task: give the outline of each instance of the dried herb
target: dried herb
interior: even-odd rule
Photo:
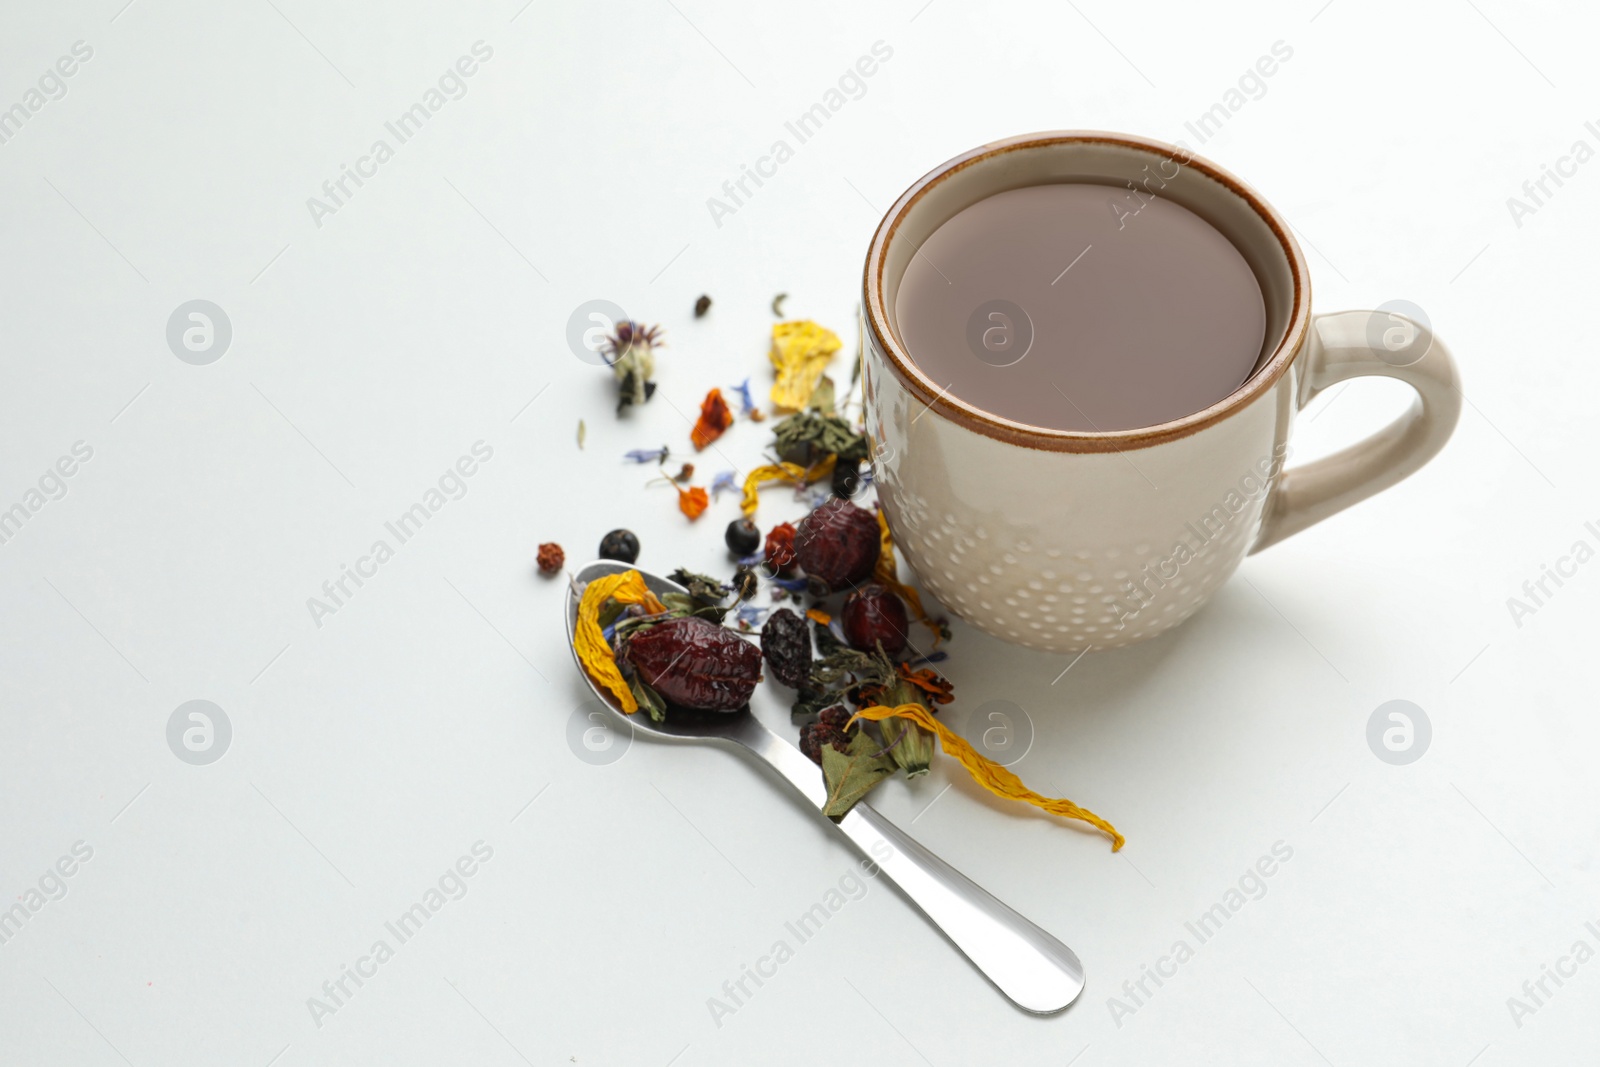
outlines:
[[[884,754],[878,742],[863,729],[857,728],[850,738],[847,753],[839,753],[830,744],[821,750],[823,772],[827,790],[827,801],[823,813],[835,819],[841,818],[875,786],[895,773],[896,765],[892,758]]]
[[[828,456],[836,456],[839,461],[858,464],[870,454],[870,446],[866,437],[838,415],[809,409],[788,417],[774,427],[774,448],[780,459],[803,466],[814,464]]]
[[[740,410],[742,414],[753,418],[758,414],[751,393],[750,378],[746,377],[742,382],[734,386],[730,386],[730,390],[738,397],[740,404]]]
[[[782,318],[782,305],[789,295],[785,292],[776,294],[771,303],[771,310],[775,317]]]
[[[615,333],[606,339],[604,353],[607,362],[612,368],[619,392],[617,412],[619,416],[627,406],[644,404],[655,393],[654,370],[654,348],[663,345],[660,326],[646,326],[628,319],[616,324]]]
[[[841,346],[839,338],[831,331],[809,320],[778,322],[772,327],[772,341],[769,358],[776,371],[776,380],[771,391],[771,400],[779,411],[800,411],[807,407],[814,389],[826,366]]]
[[[753,599],[759,591],[760,581],[754,570],[747,566],[740,566],[735,573],[734,590],[740,602],[747,602]]]
[[[661,600],[670,608],[718,622],[724,619],[729,609],[725,602],[732,589],[727,585],[712,577],[688,571],[680,567],[669,575],[670,580],[685,588],[686,593],[670,593],[662,595]]]
[[[703,400],[699,417],[691,432],[691,440],[697,451],[703,449],[722,435],[733,424],[734,418],[719,388],[712,388]]]
[[[589,676],[615,696],[624,712],[632,714],[639,706],[635,697],[619,671],[612,649],[607,643],[598,620],[607,601],[612,600],[627,604],[640,604],[652,612],[660,612],[666,609],[648,589],[639,571],[631,570],[595,579],[586,586],[580,600],[574,635],[574,648],[580,662]]]
[[[753,469],[747,475],[743,483],[741,508],[745,515],[753,515],[759,506],[759,488],[766,483],[776,481],[798,486],[804,486],[831,476],[835,460],[830,456],[818,464],[807,467],[797,463],[789,462],[767,465]]]
[[[829,629],[829,623],[814,620],[813,633],[818,653],[825,659],[840,654],[847,654],[858,657],[865,655],[852,649]]]
[[[836,406],[834,383],[828,375],[824,374],[819,379],[809,402],[808,409],[817,411],[824,414],[834,414]]]
[[[978,753],[962,738],[937,721],[922,704],[911,703],[895,707],[879,706],[864,708],[857,715],[857,719],[882,723],[892,718],[904,718],[936,734],[945,753],[958,759],[978,783],[994,795],[1031,804],[1053,814],[1090,823],[1111,838],[1114,851],[1120,850],[1126,840],[1109,822],[1069,800],[1044,797],[1028,789],[1015,774]]]
[[[690,488],[686,490],[674,485],[679,491],[679,508],[691,521],[699,518],[705,511],[709,505],[709,499],[706,489],[699,487]]]
[[[952,683],[928,668],[913,671],[909,665],[903,663],[898,666],[899,675],[908,686],[921,691],[915,694],[915,699],[935,710],[932,706],[948,704],[954,700]]]
[[[652,720],[659,722],[664,721],[666,705],[665,700],[636,674],[629,682],[631,690],[639,706],[648,712]]]
[[[819,689],[801,688],[798,692],[797,698],[791,707],[791,723],[803,726],[816,722],[821,711],[837,703],[836,695]]]

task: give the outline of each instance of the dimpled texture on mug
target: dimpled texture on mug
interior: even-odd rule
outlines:
[[[1153,636],[1187,619],[1235,569],[1247,551],[1255,529],[1254,508],[1240,513],[1169,577],[1150,584],[1142,601],[1133,594],[1133,584],[1171,555],[1175,545],[1136,544],[1130,547],[1039,548],[1023,530],[989,516],[936,513],[923,500],[901,493],[890,506],[908,533],[926,541],[926,553],[902,539],[903,553],[926,589],[955,614],[999,637],[1033,647],[1056,651],[1116,647]],[[1119,626],[1119,604],[1131,613]]]

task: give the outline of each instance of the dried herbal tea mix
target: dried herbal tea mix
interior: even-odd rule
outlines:
[[[954,700],[953,685],[934,668],[947,657],[948,625],[926,613],[918,591],[899,580],[892,537],[881,509],[858,500],[870,484],[870,443],[825,371],[841,345],[836,335],[811,321],[774,323],[769,358],[775,375],[770,397],[775,414],[786,416],[772,425],[768,461],[743,474],[722,470],[708,489],[693,485],[694,464],[667,475],[668,446],[630,451],[625,460],[657,464],[690,521],[700,518],[724,490],[738,490],[741,516],[728,523],[723,536],[733,570],[728,579],[677,568],[669,578],[683,590],[654,595],[634,569],[592,581],[581,592],[574,642],[583,670],[630,715],[642,710],[658,721],[686,711],[741,713],[762,681],[785,692],[802,752],[818,765],[827,790],[826,814],[838,819],[884,779],[925,775],[937,750],[955,759],[992,794],[1093,825],[1120,847],[1124,840],[1110,823],[1068,801],[1031,792],[1013,773],[983,756],[939,720],[938,710]],[[660,346],[660,329],[624,321],[607,343],[622,410],[655,394],[653,349]],[[736,386],[709,389],[688,435],[696,451],[705,450],[739,421],[762,422],[748,379]],[[755,521],[763,489],[777,484],[789,486],[809,505],[804,518],[762,530]],[[600,556],[631,564],[639,557],[639,539],[620,528],[601,541]],[[860,367],[860,346],[848,393],[854,395]],[[704,296],[695,309],[698,318],[710,305]]]

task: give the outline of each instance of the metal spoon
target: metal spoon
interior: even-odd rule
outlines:
[[[1083,970],[1077,956],[1061,942],[1022,917],[915,841],[862,801],[841,820],[823,819],[849,839],[866,858],[1009,999],[1026,1011],[1041,1014],[1056,1013],[1071,1004],[1084,988]],[[775,772],[821,812],[827,797],[820,769],[792,745],[767,728],[749,711],[676,714],[670,710],[664,722],[654,722],[647,713],[625,714],[610,693],[595,685],[579,663],[579,671],[601,702],[634,731],[667,741],[710,743],[742,751]],[[612,561],[598,561],[581,568],[569,593],[565,616],[568,640],[572,644],[582,586],[598,578],[635,568]],[[686,591],[670,581],[640,570],[647,586],[656,594]]]

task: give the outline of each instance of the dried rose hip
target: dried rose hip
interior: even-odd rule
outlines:
[[[873,573],[881,551],[881,538],[878,520],[874,514],[846,500],[836,497],[822,504],[800,522],[795,539],[796,558],[801,568],[810,576],[820,580],[833,590],[838,591],[863,581]]]
[[[802,728],[800,732],[800,749],[809,758],[821,766],[823,745],[830,744],[841,753],[848,752],[848,739],[842,728],[842,722],[848,720],[849,716],[841,706],[823,710],[818,721]],[[835,712],[839,715],[829,715]]]
[[[884,653],[893,658],[906,648],[909,622],[906,607],[898,596],[881,585],[873,583],[856,590],[846,600],[841,613],[841,625],[848,643],[857,650],[871,652],[881,643]]]
[[[736,636],[733,632],[699,617],[679,617],[640,631],[628,637],[618,658],[636,670],[641,678],[670,703],[690,709],[730,711],[744,707],[760,678],[761,655],[755,645]]]
[[[809,677],[812,656],[810,638],[805,619],[788,608],[781,608],[771,614],[762,628],[761,639],[762,654],[778,681],[791,688],[799,689],[805,685]]]
[[[820,711],[818,718],[818,722],[838,729],[842,732],[852,716],[848,709],[842,704],[837,704]]]
[[[564,563],[564,552],[560,545],[553,542],[539,544],[537,552],[536,561],[540,572],[547,575],[554,574],[560,571]]]
[[[795,541],[796,537],[796,527],[789,523],[783,523],[772,528],[765,539],[765,561],[775,575],[788,576],[793,573],[796,561]]]

